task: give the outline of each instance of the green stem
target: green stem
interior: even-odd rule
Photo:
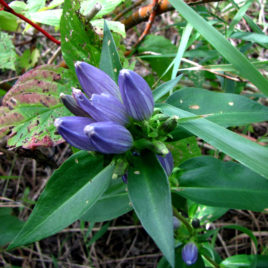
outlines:
[[[214,261],[214,260],[209,257],[205,255],[203,255],[206,259],[206,260],[212,264],[215,268],[220,268],[220,265]]]
[[[186,219],[182,216],[180,212],[178,212],[176,208],[173,207],[173,212],[176,217],[185,225],[188,230],[189,233],[192,234],[193,229],[192,227]]]

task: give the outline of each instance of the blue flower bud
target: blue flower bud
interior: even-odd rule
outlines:
[[[173,226],[174,230],[178,229],[181,225],[181,223],[177,217],[173,216]]]
[[[86,126],[94,122],[93,120],[87,117],[80,117],[76,116],[72,117],[73,116],[67,116],[69,117],[65,117],[57,118],[54,123],[54,124],[57,129],[58,133],[70,144],[73,146],[82,150],[86,150],[95,151],[94,147],[91,143],[89,138],[86,134],[85,136],[84,130],[85,126]]]
[[[118,87],[116,84],[106,73],[99,69],[85,62],[76,62],[75,67],[76,72],[79,82],[81,86],[85,92],[90,98],[93,93],[98,94],[105,93],[111,95],[112,95],[120,99],[120,95]]]
[[[89,116],[88,115],[88,114],[78,106],[76,102],[72,96],[61,93],[60,96],[60,98],[65,107],[71,112],[75,115],[85,117]]]
[[[154,102],[151,90],[147,83],[141,76],[134,72],[129,70],[124,69],[120,71],[118,82],[122,99],[127,111],[128,115],[133,118],[140,121],[147,119],[152,115],[154,107]]]
[[[198,257],[198,250],[196,246],[193,242],[189,242],[183,247],[182,252],[182,258],[184,262],[188,265],[192,265],[193,264],[197,261]]]
[[[123,153],[127,151],[131,148],[133,143],[133,139],[129,131],[124,127],[116,123],[112,122],[98,122],[87,125],[84,129],[85,134],[89,137],[92,144],[96,149],[98,151],[105,154],[118,154]]]
[[[86,112],[95,120],[100,122],[103,121],[112,121],[124,125],[128,122],[128,118],[125,109],[124,105],[119,101],[119,99],[111,95],[105,94],[103,93],[99,95],[93,93],[89,100],[79,89],[73,89],[73,95],[79,107]]]
[[[122,177],[122,181],[126,184],[128,183],[128,173],[125,173]]]
[[[160,163],[165,171],[168,177],[169,176],[170,176],[172,172],[174,165],[173,157],[172,156],[171,152],[169,152],[166,156],[162,157],[164,156],[157,155],[157,157],[160,162]]]

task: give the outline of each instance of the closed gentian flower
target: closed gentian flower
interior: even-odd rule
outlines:
[[[73,96],[76,101],[77,105],[95,120],[98,121],[111,121],[116,122],[122,125],[124,125],[128,122],[128,118],[125,109],[124,105],[121,103],[119,99],[113,96],[104,93],[100,94],[93,94],[89,100],[79,89],[73,89]]]
[[[193,242],[189,242],[183,247],[182,252],[182,258],[185,263],[190,266],[196,262],[198,258],[198,250],[196,246]]]
[[[89,138],[84,132],[84,128],[88,125],[94,122],[93,120],[87,117],[69,116],[68,117],[64,117],[58,118],[55,120],[54,124],[58,132],[67,142],[73,146],[82,150],[87,150],[94,151],[96,150],[92,144]]]
[[[97,94],[106,93],[115,97],[120,98],[120,95],[118,87],[116,84],[106,73],[99,69],[85,62],[76,62],[75,67],[76,73],[80,84],[82,88],[88,96],[89,98],[93,93]]]
[[[71,95],[67,95],[63,93],[61,93],[60,96],[60,98],[65,107],[75,115],[77,116],[88,117],[88,115],[84,110],[79,107],[75,100]]]
[[[133,118],[139,121],[148,119],[152,115],[154,107],[154,102],[151,90],[147,83],[141,76],[134,72],[130,70],[123,69],[120,72],[118,80],[119,87],[123,102],[126,108],[128,115]]]
[[[123,153],[127,151],[132,147],[133,143],[133,139],[129,131],[124,127],[116,123],[112,122],[98,122],[87,125],[84,129],[85,134],[89,137],[90,141],[96,150],[102,153],[107,154],[119,154]]]
[[[128,151],[133,145],[133,139],[131,134],[124,126],[128,124],[130,117],[140,121],[147,119],[152,115],[154,107],[154,103],[151,90],[145,80],[133,71],[125,70],[121,71],[119,77],[119,88],[116,84],[106,73],[95,67],[85,62],[76,62],[75,68],[78,79],[86,95],[80,90],[74,88],[72,96],[62,94],[61,97],[64,104],[76,117],[63,117],[55,120],[55,125],[60,135],[68,142],[79,149],[97,151],[106,154],[119,154]],[[164,167],[168,174],[172,168],[165,164]]]
[[[171,152],[169,152],[166,156],[162,157],[164,156],[157,155],[157,157],[160,163],[165,171],[168,177],[169,176],[170,176],[172,172],[174,165],[173,157],[172,156]]]

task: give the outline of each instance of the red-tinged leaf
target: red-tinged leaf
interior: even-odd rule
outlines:
[[[0,137],[9,134],[8,146],[22,147],[32,149],[39,146],[52,146],[63,141],[60,136],[55,134],[54,120],[58,117],[70,115],[69,111],[64,107],[60,101],[59,96],[61,92],[69,93],[71,90],[71,86],[74,86],[74,82],[68,78],[68,70],[67,70],[50,65],[45,65],[36,68],[26,73],[18,79],[16,83],[4,97],[3,102],[3,106],[0,107],[1,118],[0,119]]]

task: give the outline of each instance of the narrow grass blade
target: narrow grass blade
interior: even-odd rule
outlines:
[[[214,46],[217,51],[239,71],[240,75],[252,82],[256,86],[265,94],[268,95],[268,80],[264,78],[261,74],[250,62],[239,50],[231,45],[224,37],[221,33],[220,33],[198,14],[194,10],[181,0],[170,0],[170,2],[183,17],[210,43]]]

